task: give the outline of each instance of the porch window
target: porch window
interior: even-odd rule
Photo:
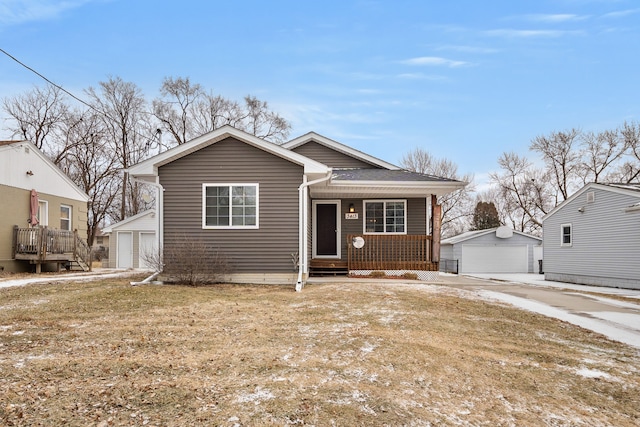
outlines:
[[[568,247],[572,246],[572,224],[562,224],[561,227],[561,246],[565,246]]]
[[[214,229],[219,228],[258,228],[258,184],[203,184],[203,228],[210,228]]]
[[[364,201],[365,209],[364,232],[369,233],[406,234],[406,200],[372,200],[370,201]]]
[[[60,229],[62,230],[71,231],[72,227],[71,221],[72,215],[72,206],[62,205],[60,207]]]

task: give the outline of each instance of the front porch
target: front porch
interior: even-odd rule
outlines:
[[[77,231],[69,231],[43,227],[37,227],[21,228],[14,225],[12,248],[12,259],[26,261],[36,266],[36,273],[41,273],[42,264],[56,263],[59,271],[63,265],[76,265],[84,271],[91,271],[91,249],[87,244],[85,240],[79,237]]]
[[[415,272],[419,277],[431,279],[434,271],[436,275],[439,269],[438,262],[433,260],[432,253],[432,237],[428,235],[386,235],[348,234],[347,239],[347,254],[346,259],[337,259],[315,258],[310,261],[310,276],[334,276],[351,274],[360,275],[367,275],[374,271],[382,271],[390,275],[401,274],[405,272]],[[420,272],[433,272],[427,275]]]

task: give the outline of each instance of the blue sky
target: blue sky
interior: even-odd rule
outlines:
[[[139,85],[149,100],[156,96],[164,76],[186,77],[223,96],[239,100],[248,93],[266,101],[293,124],[291,137],[314,131],[396,164],[411,149],[420,147],[439,157],[457,162],[460,173],[473,173],[481,183],[505,150],[529,156],[528,145],[535,136],[566,129],[602,130],[640,119],[640,2],[633,0],[450,0],[239,1],[53,0],[0,0],[0,47],[82,99],[83,90],[115,75]],[[0,97],[22,93],[44,82],[38,77],[0,53]],[[6,114],[1,113],[0,128],[6,128]],[[0,130],[0,138],[9,136],[5,130]]]

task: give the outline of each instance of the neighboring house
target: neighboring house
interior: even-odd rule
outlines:
[[[224,279],[238,283],[283,283],[297,277],[296,288],[300,289],[309,274],[368,273],[376,269],[395,274],[415,270],[421,278],[437,277],[440,227],[440,207],[435,204],[436,197],[464,187],[467,183],[405,171],[391,164],[314,133],[309,133],[279,146],[228,126],[216,130],[131,167],[128,171],[132,179],[151,183],[159,190],[157,199],[159,244],[165,252],[185,237],[201,241],[225,255],[232,273]],[[166,271],[170,271],[173,260],[165,258]]]
[[[15,272],[54,270],[70,263],[77,262],[86,270],[90,267],[90,250],[86,244],[87,230],[87,206],[88,196],[81,190],[33,144],[27,141],[1,141],[0,149],[0,270]]]
[[[155,269],[149,263],[157,252],[157,227],[158,223],[155,210],[148,210],[128,218],[122,221],[104,228],[102,232],[109,237],[109,251],[110,255],[108,265],[111,268],[132,268]]]
[[[104,233],[102,228],[100,228],[96,231],[93,242],[91,246],[93,255],[93,259],[99,261],[104,261],[108,259],[109,249],[109,241],[110,235]]]
[[[640,289],[640,184],[600,184],[592,183],[585,186],[546,215],[543,219],[544,271],[546,280],[566,282],[590,285]]]
[[[476,273],[530,273],[539,272],[539,262],[542,258],[542,239],[537,237],[513,230],[505,226],[494,228],[467,232],[441,241],[441,271],[450,271],[463,274]],[[452,270],[457,266],[457,271]]]

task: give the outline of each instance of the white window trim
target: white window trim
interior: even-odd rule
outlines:
[[[573,241],[573,230],[572,223],[565,223],[560,225],[560,246],[563,247],[572,247]],[[568,243],[564,243],[564,229],[565,227],[569,227],[570,232],[569,234],[570,242]]]
[[[63,204],[60,205],[61,211],[62,209],[63,208],[67,208],[69,212],[69,216],[68,218],[69,224],[69,228],[66,230],[64,231],[72,231],[73,229],[73,221],[72,223],[73,210],[72,206]],[[61,223],[63,219],[61,215],[60,217],[60,221]]]
[[[363,218],[363,234],[374,235],[406,235],[408,226],[407,221],[407,199],[371,199],[367,200],[363,200],[362,206]],[[367,218],[366,215],[366,203],[380,203],[384,203],[384,210],[386,216],[386,203],[400,202],[404,203],[404,232],[367,232],[366,229]],[[385,230],[386,228],[386,222],[385,224]]]
[[[38,225],[43,226],[48,226],[48,201],[40,199],[38,201],[38,206],[39,212],[38,219],[39,221]],[[44,211],[43,213],[41,207],[44,207]]]
[[[237,229],[259,229],[259,183],[202,183],[202,229],[222,229],[226,230]],[[236,226],[232,225],[224,226],[212,226],[206,225],[206,191],[207,187],[238,187],[241,186],[252,186],[256,188],[256,224],[248,226]],[[231,204],[230,206],[230,216],[231,214]],[[230,217],[230,224],[232,222]]]

